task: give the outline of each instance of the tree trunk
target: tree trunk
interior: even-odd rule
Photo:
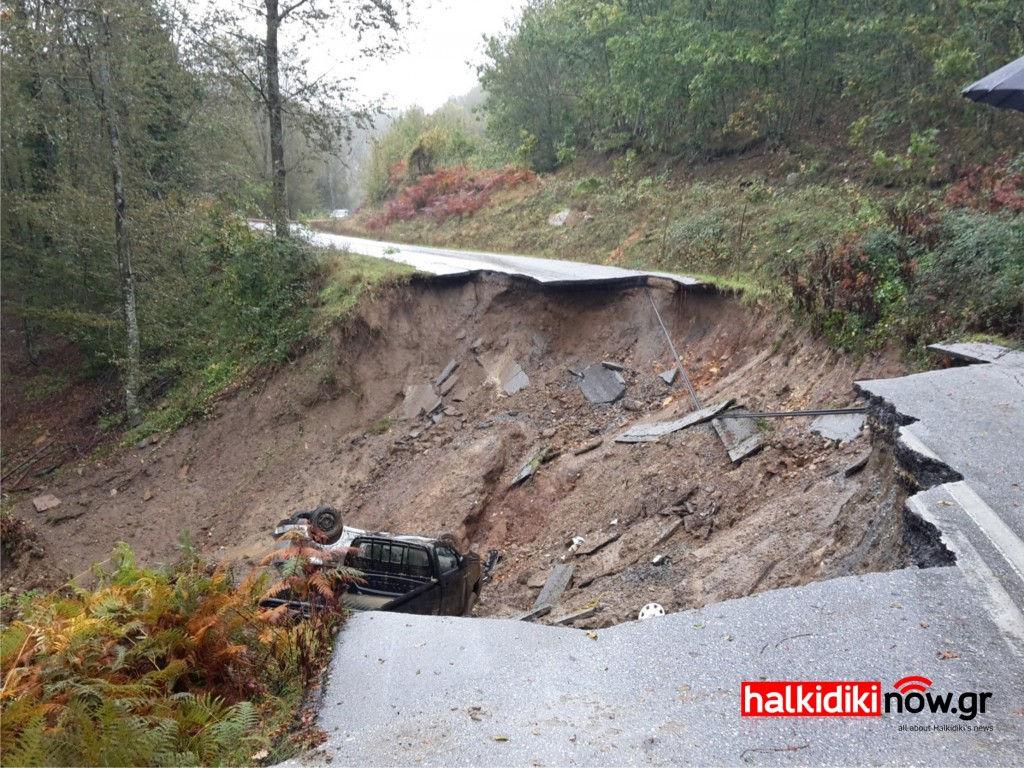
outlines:
[[[289,237],[286,191],[286,172],[284,158],[284,137],[282,119],[282,108],[279,79],[278,33],[281,20],[279,13],[278,0],[265,0],[266,16],[266,43],[265,62],[267,86],[267,104],[269,119],[270,149],[272,172],[272,212],[275,234],[279,237]]]
[[[131,264],[131,254],[125,192],[123,162],[116,110],[114,104],[110,72],[109,53],[111,38],[109,19],[105,12],[101,12],[102,39],[99,54],[98,80],[101,111],[109,139],[114,200],[115,246],[119,275],[119,284],[126,339],[126,359],[124,372],[125,402],[126,415],[130,424],[137,424],[140,419],[138,393],[141,377],[140,337],[136,309],[135,282]]]

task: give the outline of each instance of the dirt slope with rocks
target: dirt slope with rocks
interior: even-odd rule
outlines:
[[[810,433],[808,418],[764,421],[764,449],[735,466],[709,426],[690,427],[653,443],[619,444],[613,438],[634,423],[679,417],[691,409],[683,390],[658,378],[672,359],[643,289],[545,290],[494,276],[454,281],[414,281],[360,307],[355,319],[265,383],[224,398],[209,419],[106,460],[66,468],[49,489],[61,505],[39,514],[24,497],[14,510],[36,529],[41,548],[16,570],[23,587],[81,573],[123,539],[147,562],[173,559],[182,530],[208,555],[253,563],[270,545],[269,530],[281,517],[321,504],[333,504],[356,527],[431,534],[449,532],[480,552],[496,547],[503,557],[476,613],[509,616],[529,609],[552,566],[564,562],[574,565],[574,580],[550,617],[598,605],[598,612],[578,625],[597,626],[632,618],[641,605],[653,600],[672,610],[837,575],[899,567],[907,561],[902,518],[903,496],[884,440],[871,440],[870,429],[842,445]],[[705,403],[731,398],[753,410],[844,406],[853,402],[852,380],[899,374],[895,356],[845,357],[771,314],[718,292],[650,288]],[[625,394],[613,404],[595,405],[584,399],[576,371],[603,360],[621,365]],[[545,448],[548,459],[523,483],[512,485],[523,466]],[[415,389],[441,405],[430,415],[413,415]],[[519,368],[530,383],[510,395],[501,385]],[[458,366],[442,385],[433,384],[452,359]],[[572,537],[585,539],[572,553]]]

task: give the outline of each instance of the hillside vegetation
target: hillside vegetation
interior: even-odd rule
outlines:
[[[408,113],[376,142],[366,180],[372,204],[340,229],[380,237],[692,272],[787,304],[844,349],[896,340],[912,345],[954,335],[989,334],[1020,338],[1024,330],[1024,115],[972,103],[959,95],[962,87],[1024,51],[1024,8],[1013,2],[924,3],[907,0],[880,3],[794,2],[710,4],[681,0],[592,4],[575,0],[537,0],[505,34],[489,40],[480,79],[484,91],[479,109],[471,115],[453,103],[433,115]],[[566,226],[547,225],[549,215],[571,208]],[[547,174],[535,183],[516,166]]]

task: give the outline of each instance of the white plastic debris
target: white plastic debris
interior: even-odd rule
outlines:
[[[640,611],[638,617],[640,620],[644,620],[659,616],[663,616],[667,613],[660,604],[651,602],[643,606]]]
[[[577,535],[572,538],[571,543],[569,550],[570,553],[575,553],[585,543],[585,539],[582,537]]]

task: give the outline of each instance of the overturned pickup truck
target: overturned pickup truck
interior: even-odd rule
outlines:
[[[342,601],[352,610],[377,610],[421,614],[469,616],[479,596],[484,577],[479,556],[472,552],[459,553],[450,539],[366,531],[342,525],[340,513],[329,507],[321,507],[281,521],[275,529],[275,539],[296,528],[315,528],[323,542],[319,546],[326,551],[346,549],[344,564],[361,572],[361,583],[350,584]],[[271,605],[287,604],[301,610],[309,607],[285,599],[264,601]]]

